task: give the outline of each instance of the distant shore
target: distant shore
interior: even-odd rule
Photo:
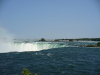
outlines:
[[[43,38],[39,39],[15,39],[13,40],[24,41],[52,41],[52,42],[54,41],[59,42],[57,41],[61,42],[59,41],[64,42],[62,41],[66,42],[81,41],[100,41],[100,38],[83,38],[71,39],[48,39]]]

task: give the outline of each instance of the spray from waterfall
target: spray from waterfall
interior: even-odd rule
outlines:
[[[7,30],[0,26],[0,53],[4,52],[8,52],[12,50],[13,49],[15,48],[11,47],[11,45],[13,42],[13,37],[12,36]]]

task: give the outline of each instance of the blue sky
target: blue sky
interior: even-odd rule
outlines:
[[[5,0],[5,1],[0,4],[2,4],[0,7],[0,26],[6,29],[17,38],[34,39],[44,38],[49,39],[55,39],[62,38],[60,39],[73,38],[100,38],[100,16],[99,3],[94,0]]]

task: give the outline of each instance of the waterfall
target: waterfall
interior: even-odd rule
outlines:
[[[14,43],[13,45],[16,49],[20,49],[17,51],[36,51],[48,49],[54,48],[58,48],[65,47],[65,44],[58,43],[46,42],[35,42],[29,43],[25,43],[21,42],[23,43]]]

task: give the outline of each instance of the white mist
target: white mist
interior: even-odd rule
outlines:
[[[0,28],[0,53],[9,52],[15,50],[16,51],[14,47],[12,47],[13,42],[13,38],[12,35],[8,33],[8,31],[1,27]]]

